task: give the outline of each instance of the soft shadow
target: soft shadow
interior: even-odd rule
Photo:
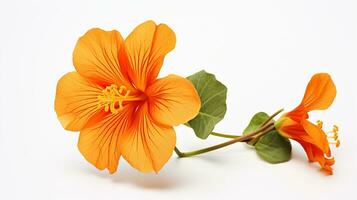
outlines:
[[[226,156],[221,154],[222,155],[212,154],[208,154],[206,155],[201,155],[188,158],[177,158],[180,159],[188,159],[202,161],[206,161],[211,163],[212,164],[221,164],[225,162],[226,160],[227,162],[227,158]]]
[[[226,149],[219,151],[215,152],[211,152],[206,154],[199,155],[187,158],[178,158],[178,160],[183,160],[188,159],[192,161],[203,162],[207,162],[211,165],[216,165],[219,167],[221,167],[225,165],[229,166],[230,165],[235,166],[238,164],[236,158],[247,156],[246,151],[251,151],[251,152],[255,153],[253,151],[254,149],[248,146],[245,152],[240,149]]]
[[[293,159],[298,162],[308,166],[311,170],[315,170],[321,172],[321,174],[326,174],[324,175],[329,176],[322,168],[321,170],[320,164],[319,166],[318,162],[309,162],[309,161],[305,153],[300,151],[297,152],[293,152],[292,154],[292,158],[290,159]]]
[[[173,188],[178,186],[184,183],[183,177],[178,176],[179,172],[175,170],[174,163],[169,164],[173,166],[167,166],[158,173],[142,173],[134,169],[127,165],[121,166],[116,173],[110,174],[106,171],[99,171],[93,168],[86,168],[86,172],[92,175],[109,180],[117,184],[129,184],[138,187],[146,189],[154,189],[163,190]]]

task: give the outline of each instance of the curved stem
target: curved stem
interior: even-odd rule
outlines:
[[[181,152],[175,145],[174,150],[178,157],[184,157],[182,152]]]
[[[283,109],[280,109],[269,117],[259,128],[252,132],[248,134],[240,136],[213,132],[210,134],[215,136],[228,138],[232,138],[234,139],[217,145],[216,145],[206,148],[194,151],[188,152],[181,152],[176,146],[174,149],[175,153],[180,157],[190,157],[196,155],[202,154],[208,152],[225,147],[226,146],[239,142],[246,142],[253,138],[254,137],[259,137],[267,133],[275,128],[274,125],[273,118],[283,111]]]
[[[209,134],[217,137],[228,138],[235,138],[242,137],[238,135],[226,134],[214,132],[212,132]],[[270,122],[273,118],[284,110],[285,109],[281,109],[279,110],[269,117],[261,126],[263,126]]]
[[[261,127],[249,134],[231,140],[223,143],[206,148],[194,151],[188,152],[183,152],[179,151],[177,147],[175,147],[175,151],[178,156],[181,157],[190,157],[196,155],[202,154],[208,152],[225,147],[226,146],[239,142],[244,142],[250,139],[254,136],[260,134],[266,133],[274,129],[274,123],[271,122]]]
[[[284,110],[285,109],[281,109],[277,111],[268,118],[261,126],[261,127],[265,125],[271,121],[272,120],[274,120],[272,119]]]
[[[210,136],[211,135],[219,137],[228,138],[235,138],[242,137],[237,135],[223,134],[224,133],[211,132]]]

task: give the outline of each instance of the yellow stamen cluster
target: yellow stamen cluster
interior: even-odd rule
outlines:
[[[102,94],[98,96],[98,108],[103,107],[106,112],[110,110],[113,114],[115,114],[122,110],[123,110],[123,102],[129,98],[130,90],[126,90],[126,86],[120,86],[118,89],[118,86],[114,84],[110,84],[112,85],[106,87],[102,92]]]
[[[340,145],[340,141],[338,137],[338,133],[339,129],[337,125],[334,125],[332,130],[325,133],[327,137],[329,144],[333,144],[337,147],[341,146]],[[321,130],[323,126],[323,122],[319,120],[317,121],[317,125]]]
[[[336,147],[339,147],[340,145],[340,140],[338,138],[338,133],[339,129],[338,126],[334,125],[332,130],[326,133],[330,144],[335,144]]]

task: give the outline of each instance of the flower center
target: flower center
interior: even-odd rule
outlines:
[[[107,86],[104,90],[103,88],[102,94],[98,96],[98,108],[104,107],[104,109],[107,113],[110,110],[111,113],[116,114],[120,111],[124,110],[123,109],[123,102],[128,101],[140,101],[144,99],[144,97],[142,96],[130,96],[131,91],[129,90],[124,86],[123,85],[119,87],[114,84],[109,85],[111,86]]]
[[[340,145],[340,140],[338,138],[338,133],[339,129],[337,125],[334,125],[332,130],[325,133],[327,137],[327,139],[329,143],[329,144],[333,144],[337,147],[341,146]],[[323,126],[323,122],[319,120],[317,121],[317,125],[321,130]]]

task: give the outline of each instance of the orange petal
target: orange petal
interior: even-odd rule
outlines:
[[[132,70],[129,70],[129,74],[136,87],[141,90],[145,90],[146,86],[150,83],[156,79],[163,63],[165,55],[169,52],[175,47],[176,39],[175,34],[167,25],[163,24],[156,25],[153,21],[147,21],[135,28],[125,41],[125,45],[127,50],[128,59]]]
[[[321,149],[326,155],[330,156],[330,150],[326,135],[325,134],[320,128],[305,119],[303,119],[299,122],[294,121],[287,117],[284,117],[282,123],[278,128],[278,131],[288,138],[299,141],[303,141],[312,144]]]
[[[90,127],[86,128],[81,131],[78,143],[78,147],[80,151],[87,161],[94,165],[98,169],[102,170],[106,168],[108,169],[110,173],[114,173],[117,169],[118,163],[120,156],[120,152],[119,139],[120,135],[124,133],[127,129],[130,123],[132,113],[135,107],[128,105],[119,113],[117,114],[110,114],[106,116],[103,120]]]
[[[280,126],[277,129],[279,132],[280,133],[286,137],[294,140],[305,141],[305,142],[314,143],[313,138],[311,138],[304,128],[300,123],[293,120],[289,117],[284,117],[281,119],[279,119],[283,121],[282,122]]]
[[[309,136],[313,139],[311,143],[315,145],[316,147],[320,148],[322,152],[323,152],[328,156],[330,156],[331,155],[328,141],[327,142],[327,137],[323,130],[310,122],[306,120],[302,120],[302,125]]]
[[[114,83],[118,85],[122,85],[131,86],[126,81],[125,70],[120,62],[126,58],[122,57],[125,56],[125,52],[124,43],[123,39],[119,32],[115,31],[106,31],[96,28],[90,30],[81,37],[78,41],[74,50],[73,55],[73,62],[76,69],[81,75],[103,86],[106,86]]]
[[[186,122],[193,118],[198,114],[201,104],[199,96],[195,88],[190,81],[184,78],[174,75],[170,75],[166,77],[158,80],[149,86],[146,92],[149,97],[149,109],[150,113],[154,120],[160,123],[171,126],[174,125],[178,125]]]
[[[321,168],[325,170],[328,174],[333,174],[332,167],[331,167],[334,163],[335,162],[333,158],[327,158],[324,156],[324,152],[319,148],[312,144],[302,141],[298,141],[303,147],[307,155],[310,162],[317,162],[320,164]]]
[[[58,118],[62,125],[66,130],[77,131],[82,129],[90,119],[92,117],[97,113],[98,109],[98,102],[97,98],[99,94],[101,94],[102,89],[98,86],[88,81],[76,72],[70,72],[65,75],[58,81],[56,94],[55,101],[55,110],[57,114]]]
[[[318,73],[320,74],[315,74],[311,79],[306,89],[306,91],[302,101],[301,104],[305,109],[306,111],[317,110],[321,110],[326,109],[332,104],[334,99],[336,95],[336,88],[329,74],[325,73]]]
[[[148,107],[146,103],[139,107],[135,114],[135,118],[131,127],[120,139],[121,152],[123,156],[128,162],[131,166],[137,169],[142,172],[151,172],[153,171],[158,172],[169,159],[171,156],[176,142],[176,138],[174,130],[172,127],[159,125],[155,124],[149,115],[148,111]]]

